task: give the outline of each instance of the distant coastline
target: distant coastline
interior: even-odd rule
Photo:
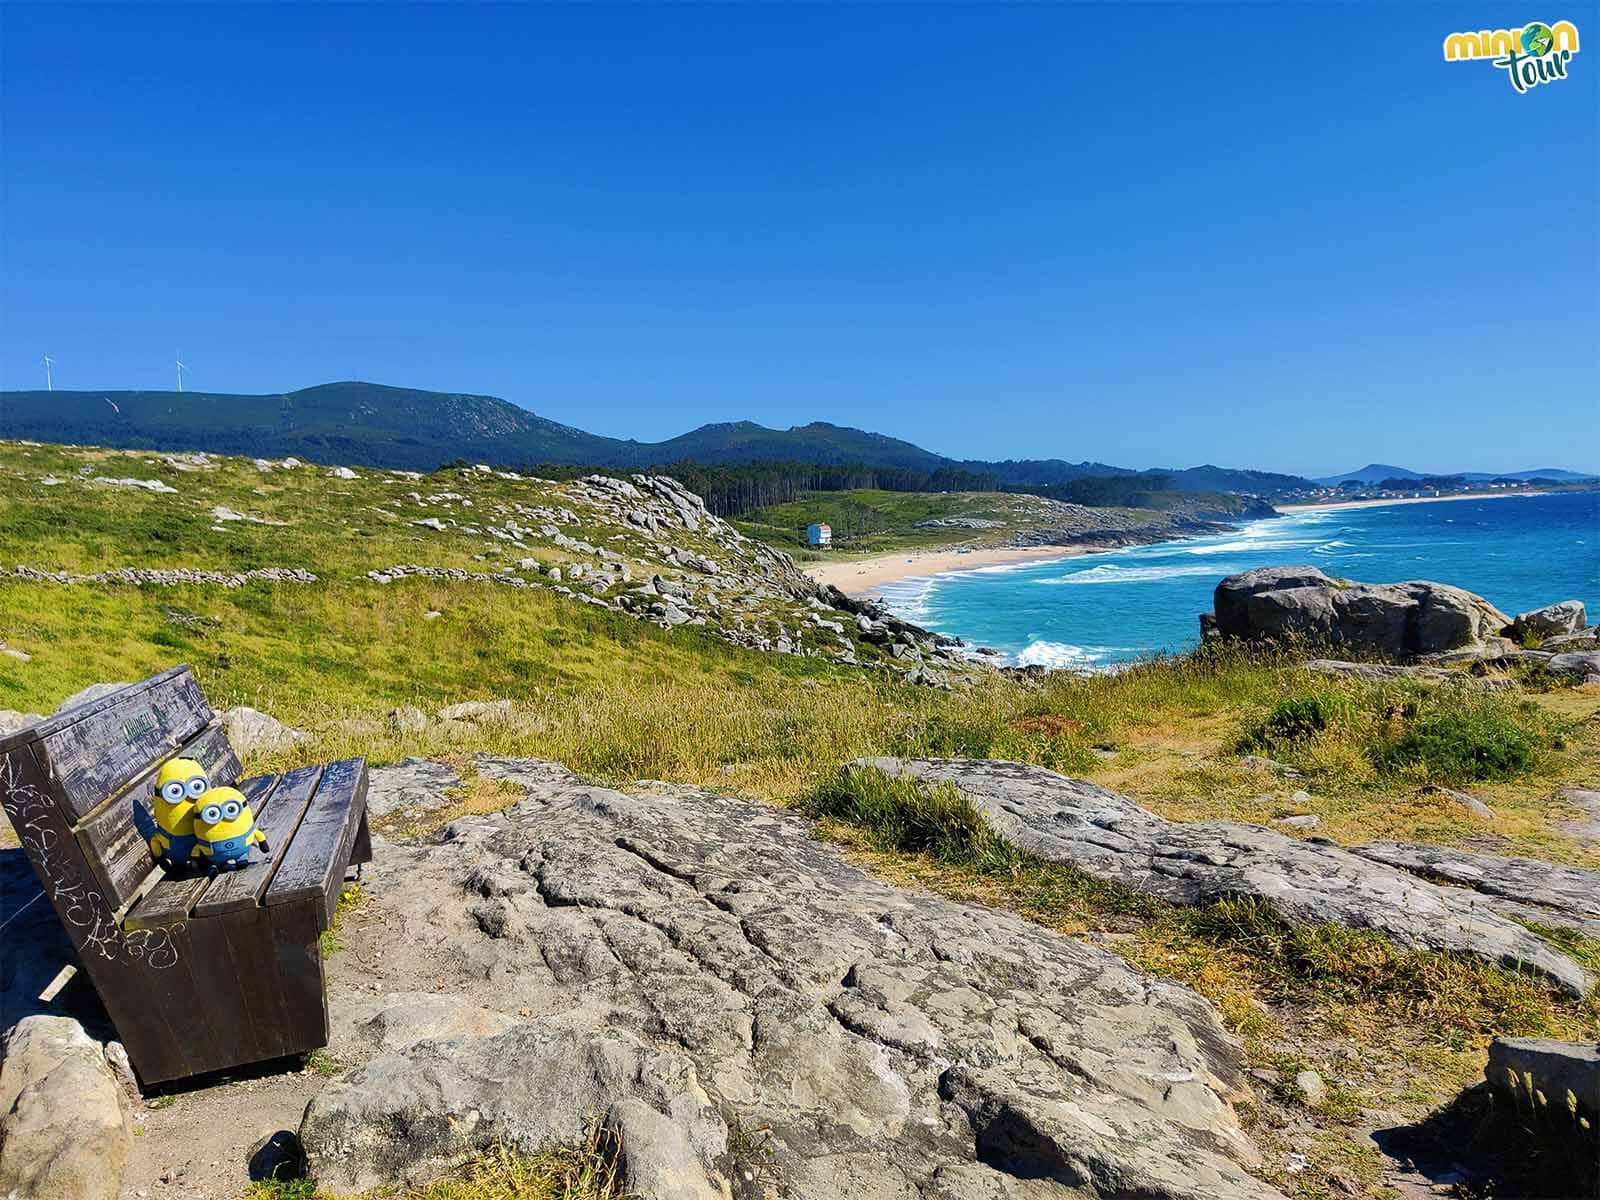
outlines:
[[[1290,505],[1274,505],[1278,512],[1283,514],[1336,509],[1347,509],[1457,501],[1493,499],[1529,498],[1553,494],[1546,491],[1519,491],[1521,490],[1465,493],[1436,496],[1363,499]]]

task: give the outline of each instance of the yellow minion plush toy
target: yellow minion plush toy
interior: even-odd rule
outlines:
[[[271,853],[267,840],[257,826],[246,797],[233,787],[212,788],[202,796],[195,808],[195,843],[193,854],[196,860],[208,864],[212,871],[241,869],[248,865],[250,845],[258,844],[266,855]]]
[[[204,766],[194,760],[180,758],[167,761],[157,772],[152,813],[134,799],[134,824],[139,833],[146,841],[154,857],[168,867],[189,862],[195,846],[195,804],[210,788]]]

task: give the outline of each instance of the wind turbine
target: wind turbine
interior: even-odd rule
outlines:
[[[47,380],[47,391],[53,391],[53,381],[51,373],[51,369],[54,359],[46,353],[43,357],[43,363],[45,368]]]
[[[182,393],[183,372],[187,369],[185,364],[181,360],[181,356],[175,356],[175,362],[177,370],[177,392]]]

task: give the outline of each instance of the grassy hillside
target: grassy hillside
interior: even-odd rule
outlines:
[[[814,492],[795,502],[759,509],[734,520],[745,533],[803,557],[818,557],[809,553],[805,538],[806,525],[819,521],[829,524],[835,534],[835,554],[865,555],[943,546],[1002,544],[1014,533],[1037,526],[1045,505],[1035,497],[997,493],[905,493],[862,489],[840,492]],[[967,529],[956,527],[917,528],[917,522],[940,519],[973,519],[1000,522],[995,528]]]
[[[0,653],[0,708],[43,711],[88,682],[136,678],[186,660],[217,707],[249,703],[311,733],[308,741],[248,764],[261,769],[361,752],[380,762],[427,753],[465,764],[474,749],[552,757],[607,783],[663,778],[808,806],[863,864],[897,881],[1016,911],[1051,927],[1104,942],[1148,970],[1188,982],[1210,997],[1247,1044],[1264,1099],[1246,1115],[1273,1162],[1304,1152],[1308,1169],[1276,1180],[1299,1199],[1377,1195],[1369,1112],[1418,1120],[1481,1072],[1483,1044],[1493,1032],[1600,1037],[1600,1014],[1528,978],[1437,955],[1403,954],[1349,930],[1291,935],[1252,912],[1223,906],[1184,915],[1156,905],[1126,905],[1069,872],[1022,859],[980,860],[957,834],[933,843],[895,833],[912,826],[828,801],[839,764],[867,754],[976,755],[1035,762],[1102,783],[1173,819],[1229,818],[1264,823],[1291,811],[1318,814],[1318,835],[1349,843],[1383,837],[1471,845],[1600,868],[1600,855],[1558,828],[1573,812],[1551,798],[1562,785],[1589,782],[1600,753],[1600,691],[1493,691],[1326,679],[1281,656],[1224,651],[1153,662],[1113,676],[1027,678],[984,671],[949,692],[908,685],[896,673],[732,646],[711,627],[664,628],[554,592],[465,579],[372,580],[367,571],[406,561],[493,575],[529,556],[548,566],[595,558],[537,530],[518,548],[486,531],[514,507],[571,511],[560,537],[614,550],[638,578],[665,569],[657,540],[631,524],[610,523],[571,486],[456,469],[417,479],[374,471],[339,479],[320,469],[258,471],[247,459],[206,460],[0,443],[0,639],[28,659]],[[237,586],[51,582],[15,574],[15,566],[85,575],[125,566],[239,573],[277,567],[312,571],[314,584],[248,579]],[[1036,518],[1035,497],[883,495],[862,498],[904,528],[931,517],[980,515],[1010,524]],[[492,726],[440,721],[409,731],[386,719],[392,707],[505,697],[512,717]],[[1307,1065],[1344,1080],[1319,1107],[1300,1104],[1288,1082]],[[1492,831],[1424,784],[1468,787],[1496,811]],[[1266,753],[1301,772],[1291,781],[1247,764],[1244,752]],[[801,605],[768,598],[757,607],[794,627]],[[1314,709],[1337,716],[1307,733],[1292,718]],[[727,547],[680,529],[684,544],[728,557]],[[95,482],[99,477],[156,480],[162,492]],[[1455,731],[1445,742],[1418,736],[1437,727]],[[219,507],[263,521],[217,519]],[[1508,759],[1474,751],[1519,746]]]
[[[317,462],[429,470],[456,458],[507,465],[553,462],[631,468],[689,460],[712,465],[772,460],[824,463],[865,463],[930,471],[947,463],[936,454],[883,435],[817,422],[785,431],[748,422],[712,424],[657,444],[598,436],[547,419],[492,396],[432,392],[360,382],[340,382],[281,394],[251,395],[185,391],[21,391],[0,393],[0,422],[11,436],[61,443],[277,457],[292,455]]]

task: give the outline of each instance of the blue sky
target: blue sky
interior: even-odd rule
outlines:
[[[170,387],[179,348],[196,389],[274,392],[347,377],[498,396],[602,434],[658,439],[708,421],[747,418],[778,427],[820,419],[880,430],[955,456],[1091,458],[1134,466],[1219,462],[1322,474],[1376,460],[1432,469],[1600,468],[1597,206],[1600,37],[1591,4],[1558,11],[1502,5],[962,5],[29,7],[1,4],[0,387],[42,386],[41,353],[55,356],[57,387]],[[1518,95],[1488,63],[1444,63],[1445,33],[1567,17],[1586,39],[1567,79]]]

